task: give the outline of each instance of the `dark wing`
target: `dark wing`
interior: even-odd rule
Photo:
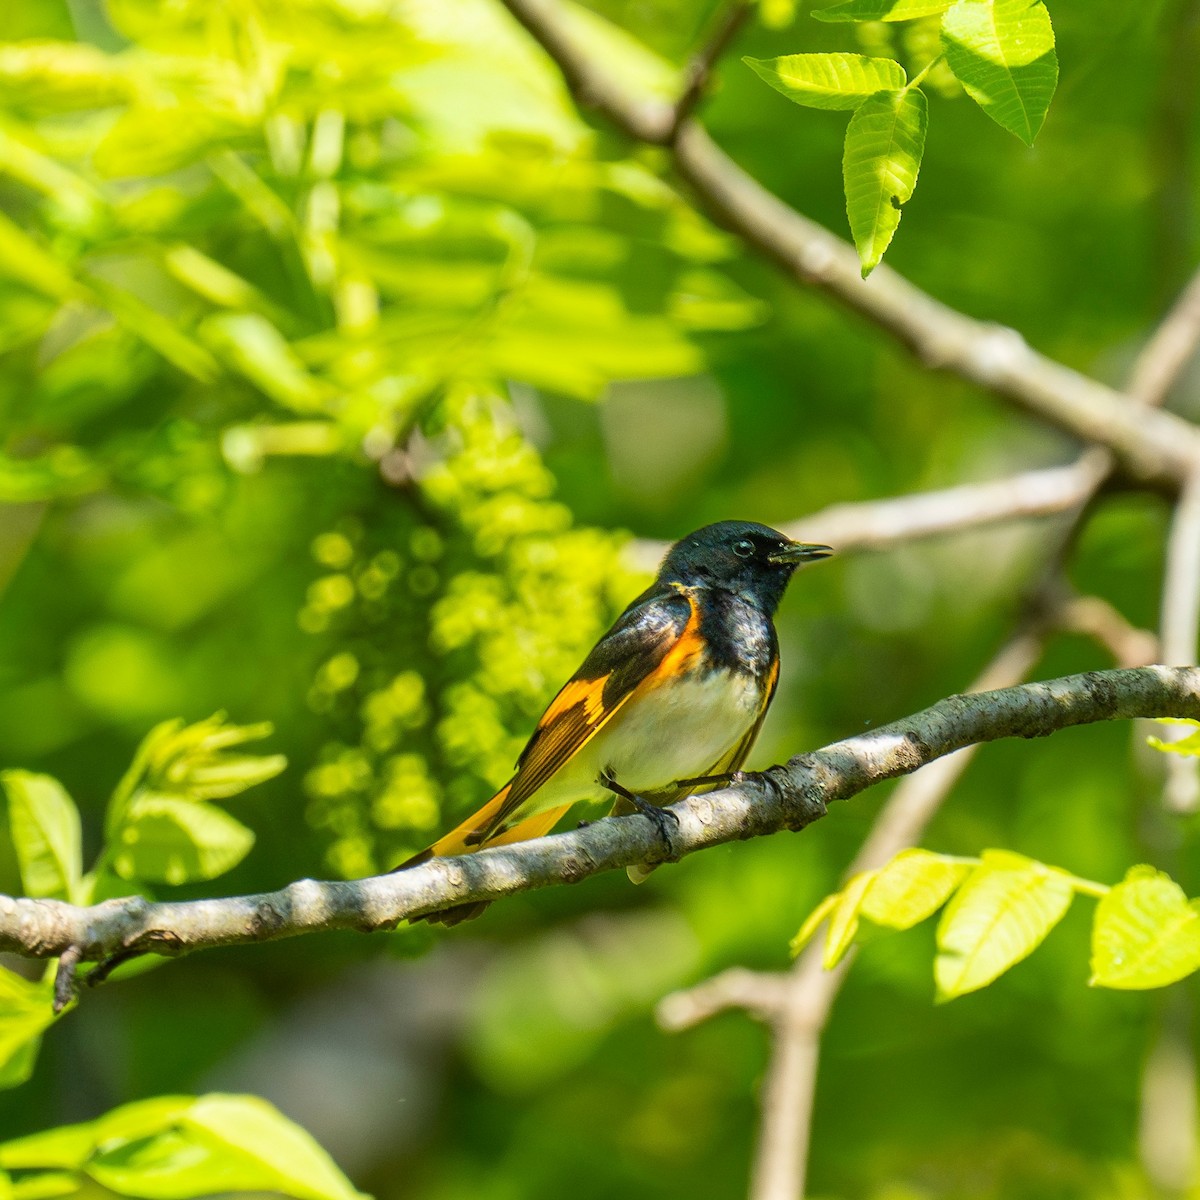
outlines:
[[[671,651],[692,640],[698,629],[698,615],[689,596],[674,587],[655,585],[630,605],[611,629],[600,639],[581,666],[547,708],[518,761],[518,769],[507,798],[486,829],[477,830],[477,841],[484,841],[613,718],[638,685],[657,668]]]

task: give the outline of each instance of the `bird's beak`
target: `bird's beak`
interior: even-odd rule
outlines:
[[[791,542],[788,546],[770,555],[768,560],[774,563],[793,563],[800,564],[827,558],[833,554],[833,549],[826,545]]]

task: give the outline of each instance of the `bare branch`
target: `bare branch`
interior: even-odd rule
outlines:
[[[1146,665],[1163,659],[1158,638],[1151,632],[1134,626],[1110,603],[1097,596],[1076,596],[1062,602],[1055,621],[1059,629],[1088,637],[1108,651],[1118,666],[1129,667]]]
[[[135,896],[84,908],[53,900],[0,898],[0,949],[40,959],[71,953],[82,963],[146,953],[179,955],[210,947],[268,941],[319,930],[350,929],[366,932],[393,928],[399,921],[446,907],[566,883],[642,862],[673,860],[708,847],[786,829],[801,830],[824,815],[828,803],[855,795],[882,780],[904,775],[966,746],[1007,737],[1040,737],[1077,724],[1150,716],[1200,717],[1200,669],[1154,667],[1082,674],[974,695],[951,697],[918,714],[801,756],[724,789],[688,798],[671,806],[680,824],[668,854],[655,824],[640,815],[602,820],[583,829],[482,851],[467,857],[439,859],[396,874],[348,882],[299,881],[275,893],[220,899],[152,903]]]
[[[1128,383],[1129,394],[1142,403],[1152,406],[1163,404],[1172,387],[1195,353],[1200,340],[1200,271],[1189,282],[1166,317],[1159,325],[1140,353]]]
[[[1195,664],[1200,630],[1200,473],[1199,469],[1186,484],[1176,505],[1167,547],[1160,626],[1163,658],[1167,661],[1186,665]],[[1172,754],[1167,756],[1163,802],[1169,812],[1193,813],[1200,804],[1200,780],[1195,759]],[[1160,736],[1168,741],[1177,739],[1181,734],[1177,727],[1167,726],[1160,729]]]
[[[660,1026],[667,1031],[680,1032],[701,1023],[719,1013],[732,1008],[740,1009],[761,1020],[774,1020],[781,1010],[786,996],[788,976],[781,972],[758,972],[739,967],[727,970],[687,990],[673,993],[663,998],[656,1010],[656,1018]]]
[[[710,214],[801,282],[818,287],[898,340],[930,367],[952,371],[1087,442],[1108,446],[1125,472],[1143,482],[1180,486],[1200,457],[1200,431],[1172,414],[1130,407],[1120,393],[1032,350],[1014,330],[973,319],[939,302],[886,266],[878,267],[866,282],[861,277],[857,255],[850,245],[785,204],[734,163],[693,119],[675,129],[672,109],[638,102],[610,77],[581,42],[572,37],[565,10],[553,0],[504,0],[508,9],[554,59],[579,103],[599,109],[631,137],[657,144],[670,143],[674,164]]]
[[[834,505],[783,526],[783,531],[797,540],[825,543],[835,546],[839,555],[860,550],[876,551],[921,538],[964,532],[1008,521],[1055,515],[1078,508],[1089,500],[1106,474],[1110,459],[1103,451],[1090,450],[1068,465],[1027,471],[1002,479],[881,500]],[[637,541],[630,548],[630,559],[643,569],[654,570],[668,548],[668,543],[646,539]]]

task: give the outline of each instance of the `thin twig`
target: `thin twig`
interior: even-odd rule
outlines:
[[[927,537],[951,535],[1009,521],[1055,515],[1079,508],[1093,495],[1111,460],[1104,452],[1093,448],[1068,465],[1026,471],[1006,478],[882,500],[834,505],[783,526],[783,532],[799,540],[835,545],[839,555],[866,550],[875,551]],[[638,567],[653,570],[668,548],[668,544],[643,538],[630,545],[629,556]]]
[[[712,32],[701,51],[695,56],[689,66],[685,88],[676,104],[668,140],[673,140],[683,125],[692,115],[707,89],[714,67],[732,42],[752,12],[751,4],[746,0],[734,0],[719,12]]]
[[[1156,406],[1164,403],[1171,389],[1195,353],[1200,339],[1200,272],[1196,272],[1175,302],[1167,317],[1159,324],[1139,355],[1128,384],[1128,393],[1144,404]]]

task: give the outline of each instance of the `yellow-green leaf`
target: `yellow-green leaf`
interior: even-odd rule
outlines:
[[[988,851],[947,907],[938,926],[935,972],[939,1000],[947,1000],[983,987],[1031,953],[1065,914],[1075,893],[1068,874],[1013,853]]]
[[[39,898],[74,899],[82,874],[81,832],[79,814],[73,801],[58,781],[49,776],[11,769],[0,774],[0,782],[7,793],[10,829],[26,895]]]
[[[865,278],[879,263],[899,223],[903,206],[913,195],[924,147],[927,122],[927,102],[921,90],[879,92],[862,103],[852,117],[846,133],[843,170],[848,219]]]
[[[970,96],[996,122],[1031,146],[1044,120],[1057,83],[1058,67],[1050,16],[1043,2],[1030,4],[1028,0],[960,0],[943,15],[942,40],[947,63]]]
[[[790,943],[791,955],[796,956],[806,946],[820,925],[830,913],[840,898],[840,893],[832,893],[824,898],[820,903],[807,917]]]
[[[897,22],[942,13],[954,0],[848,0],[848,2],[816,10],[811,14],[814,18],[827,22],[853,22],[874,21]]]
[[[1180,886],[1164,874],[1147,865],[1132,868],[1121,883],[1113,887],[1098,903],[1092,934],[1091,984],[1118,989],[1160,988],[1200,969],[1200,901],[1189,901]]]
[[[230,869],[243,859],[254,844],[254,833],[216,806],[147,793],[138,793],[126,809],[117,843],[113,849],[113,868],[122,878],[174,884],[212,879]]]
[[[1181,725],[1191,727],[1193,732],[1176,740],[1166,740],[1151,735],[1147,740],[1149,745],[1159,751],[1187,756],[1200,756],[1200,723],[1189,719],[1161,718],[1158,724]]]
[[[6,968],[0,968],[0,1088],[15,1087],[29,1078],[35,1063],[42,1033],[56,1020],[52,1007],[51,971],[44,982],[32,983]],[[0,1166],[11,1166],[0,1158]]]
[[[837,901],[831,912],[827,934],[823,964],[826,969],[832,969],[839,962],[852,942],[859,926],[859,909],[863,896],[876,875],[876,871],[866,871],[858,874],[851,878],[837,896]]]
[[[865,895],[860,908],[861,914],[878,924],[897,929],[908,929],[928,917],[946,901],[972,869],[969,865],[923,849],[910,849],[901,852],[879,871]]]
[[[903,89],[908,79],[899,63],[887,58],[874,58],[852,53],[805,53],[764,60],[746,57],[742,60],[773,88],[797,103],[812,108],[834,110],[854,109],[875,92]]]

